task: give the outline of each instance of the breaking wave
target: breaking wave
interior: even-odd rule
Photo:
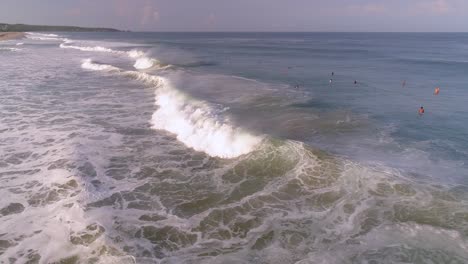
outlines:
[[[0,47],[0,50],[15,51],[13,52],[20,51],[22,50],[18,48],[4,47]]]
[[[26,38],[34,40],[54,41],[61,41],[66,42],[70,41],[66,38],[63,38],[55,34],[49,34],[37,33],[27,32],[26,34]]]
[[[262,141],[262,137],[252,135],[240,128],[233,126],[228,119],[220,115],[220,111],[206,102],[194,99],[173,87],[168,79],[162,77],[149,75],[150,74],[133,71],[124,71],[111,65],[94,63],[91,59],[83,60],[82,68],[95,71],[102,71],[116,73],[122,76],[129,77],[141,81],[147,85],[155,86],[157,88],[155,92],[155,104],[159,107],[153,114],[151,122],[154,129],[166,130],[176,135],[178,140],[182,142],[187,146],[197,151],[201,151],[213,157],[228,158],[234,158],[252,151]]]
[[[119,69],[110,65],[103,64],[99,64],[93,63],[91,59],[84,59],[81,66],[84,70],[85,69],[97,71],[113,71],[111,70],[119,71]]]
[[[138,58],[135,63],[134,66],[136,69],[148,69],[152,67],[153,67],[154,63],[153,60],[145,57],[141,57],[143,58]]]
[[[67,49],[74,49],[82,51],[91,52],[102,52],[115,54],[124,56],[128,56],[128,57],[136,60],[135,65],[134,63],[134,68],[139,70],[143,70],[151,68],[157,66],[160,68],[164,68],[158,60],[151,58],[146,57],[145,53],[141,51],[137,50],[123,51],[115,50],[108,48],[100,46],[82,46],[70,45],[72,42],[68,40],[61,44],[60,43],[60,48]]]
[[[128,57],[132,59],[135,59],[134,68],[140,70],[144,70],[156,67],[160,69],[164,69],[170,66],[168,65],[162,65],[160,61],[156,60],[157,59],[147,57],[145,53],[139,50],[121,51],[108,48],[100,46],[83,46],[73,45],[74,41],[69,39],[60,37],[60,36],[55,34],[51,34],[33,33],[30,32],[26,34],[27,38],[35,40],[54,41],[58,41],[62,42],[59,46],[64,49],[73,49],[88,52],[101,52],[115,54]],[[18,43],[17,45],[23,45],[19,43]]]
[[[74,49],[83,51],[100,52],[104,52],[120,54],[120,52],[107,48],[99,46],[91,47],[84,47],[80,46],[68,45],[64,43],[62,43],[61,45],[60,43],[60,48],[69,49]]]
[[[198,151],[202,151],[212,156],[224,158],[234,158],[252,151],[261,142],[261,137],[254,136],[244,131],[229,124],[229,121],[218,115],[216,110],[206,103],[192,99],[186,95],[173,88],[168,80],[162,79],[162,85],[156,92],[156,104],[159,108],[153,115],[152,120],[153,128],[166,130],[177,135],[177,139],[186,145]]]

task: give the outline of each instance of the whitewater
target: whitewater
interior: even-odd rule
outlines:
[[[337,34],[227,33],[206,34],[148,33],[28,33],[25,39],[0,42],[1,69],[0,77],[0,196],[0,262],[11,263],[415,263],[468,263],[468,206],[466,120],[464,64],[458,63],[456,50],[466,37],[455,35],[446,43],[455,46],[442,57],[425,60],[401,55],[412,49],[415,40],[403,34],[396,45],[385,35],[360,34],[360,47],[352,37]],[[436,84],[442,86],[440,98],[424,91]],[[428,111],[420,118],[415,112],[422,103]],[[411,77],[397,70],[409,65]],[[447,67],[456,77],[445,81]],[[407,80],[407,90],[401,90],[401,79]],[[333,85],[329,84],[331,70],[335,72]],[[434,77],[426,83],[425,79],[429,73]],[[426,49],[418,56],[429,56]]]

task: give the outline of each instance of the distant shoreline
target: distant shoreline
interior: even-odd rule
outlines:
[[[36,31],[43,32],[49,31],[60,32],[119,32],[121,31],[116,29],[110,28],[90,28],[86,27],[64,26],[59,26],[39,25],[17,24],[10,24],[0,23],[0,32],[32,32]]]
[[[25,35],[25,33],[21,32],[4,32],[6,33],[0,32],[0,41],[10,40],[15,39],[19,39],[24,37]]]

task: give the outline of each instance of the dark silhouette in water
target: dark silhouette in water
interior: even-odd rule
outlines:
[[[425,111],[423,107],[424,106],[421,106],[418,112],[418,113],[421,117],[423,115]]]

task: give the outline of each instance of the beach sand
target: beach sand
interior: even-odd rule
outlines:
[[[15,39],[19,39],[24,37],[25,35],[25,33],[19,32],[0,32],[0,41]]]

